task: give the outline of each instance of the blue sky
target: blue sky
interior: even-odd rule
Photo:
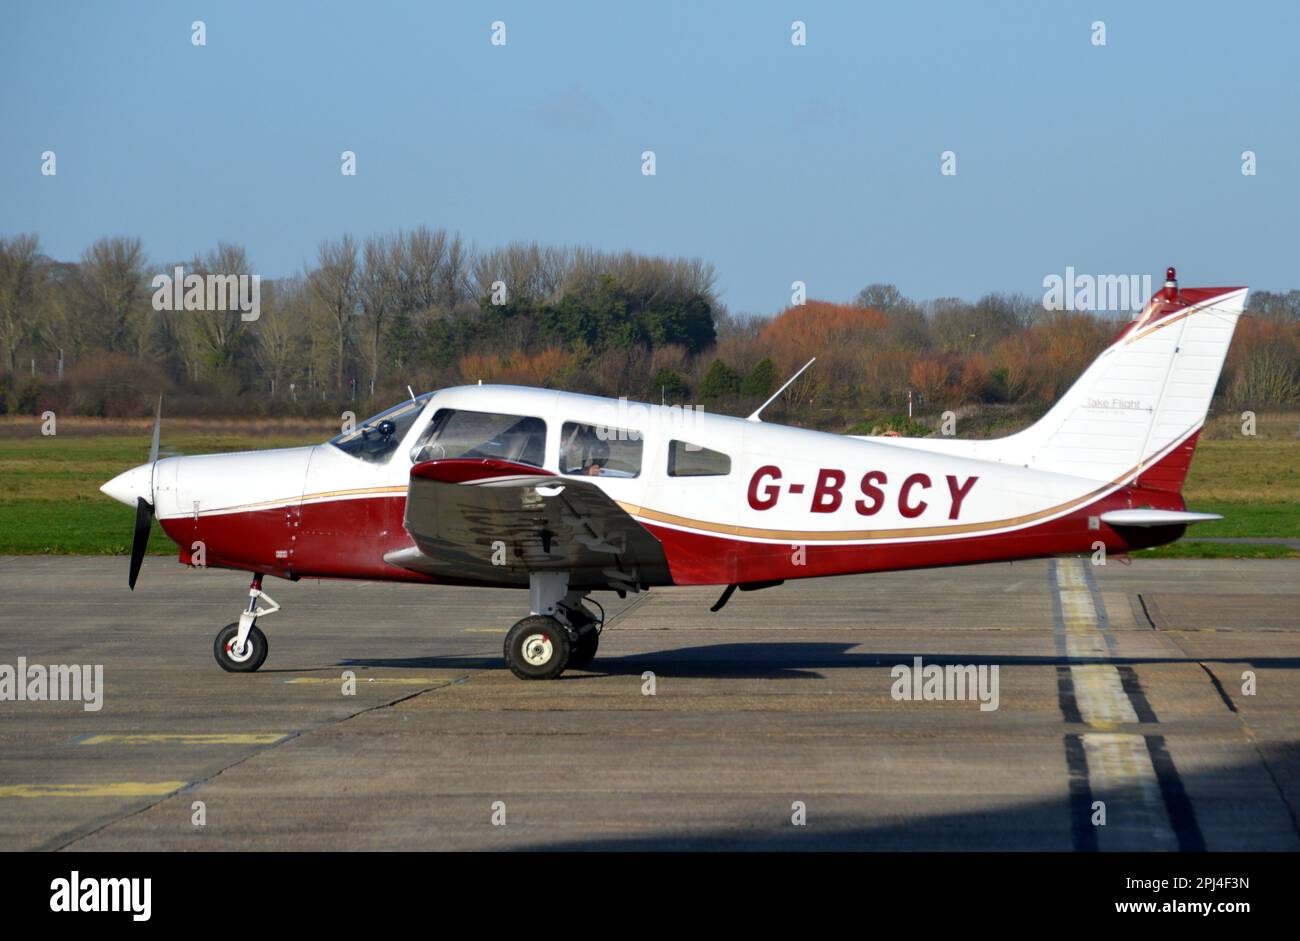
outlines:
[[[805,280],[811,297],[845,301],[870,281],[891,281],[913,298],[974,297],[994,289],[1039,294],[1049,273],[1159,273],[1176,262],[1184,284],[1245,284],[1264,289],[1298,288],[1296,219],[1300,201],[1300,76],[1295,53],[1300,3],[1010,3],[577,3],[35,2],[8,0],[0,21],[0,236],[34,231],[48,255],[70,260],[104,234],[139,235],[157,267],[228,241],[242,243],[264,277],[292,273],[311,260],[321,239],[429,225],[456,230],[482,247],[523,240],[703,257],[716,265],[723,301],[734,311],[771,313],[789,304],[790,281]],[[342,150],[357,152],[357,177],[339,174]],[[58,176],[39,174],[44,150],[57,152]],[[791,46],[790,23],[807,23],[807,46]],[[641,175],[641,152],[656,151],[657,176]],[[955,151],[957,175],[940,176],[940,154]],[[190,23],[206,22],[207,46],[191,45]],[[506,47],[488,42],[494,19],[507,25]],[[1257,153],[1258,175],[1241,175],[1243,150]],[[1106,22],[1106,47],[1090,44],[1094,20]]]

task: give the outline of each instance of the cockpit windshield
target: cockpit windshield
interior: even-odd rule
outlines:
[[[348,454],[372,463],[385,463],[404,438],[430,398],[434,393],[427,393],[416,398],[404,402],[374,416],[359,424],[355,428],[336,437],[328,442]]]

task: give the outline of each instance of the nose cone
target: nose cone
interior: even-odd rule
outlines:
[[[152,505],[154,501],[152,490],[152,464],[142,464],[119,475],[101,486],[101,491],[118,502],[134,507],[137,505],[137,498],[143,498]]]

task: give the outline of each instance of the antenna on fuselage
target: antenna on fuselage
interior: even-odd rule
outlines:
[[[815,362],[816,357],[813,357],[788,380],[767,400],[748,416],[746,420],[753,421],[761,421],[760,416],[761,411],[777,398],[810,366]]]
[[[406,387],[410,396],[414,402],[417,398],[411,386],[408,383]]]

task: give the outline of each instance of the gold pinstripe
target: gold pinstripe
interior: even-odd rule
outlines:
[[[408,486],[388,487],[357,488],[304,494],[300,497],[290,497],[212,509],[201,510],[199,516],[249,511],[263,508],[272,508],[348,496],[369,495],[406,495]],[[179,516],[192,515],[183,513]]]

